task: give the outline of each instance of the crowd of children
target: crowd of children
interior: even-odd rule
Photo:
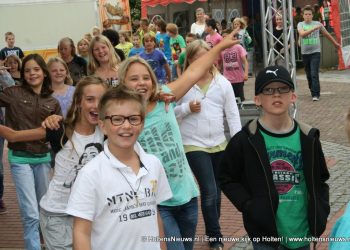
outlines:
[[[5,126],[0,125],[0,137],[8,140],[8,155],[12,177],[15,185],[24,228],[25,249],[40,250],[40,233],[48,249],[152,249],[193,250],[198,219],[198,199],[199,195],[210,250],[222,250],[224,246],[219,220],[221,207],[221,189],[243,216],[245,228],[250,238],[277,237],[319,237],[324,230],[329,212],[329,188],[325,182],[329,177],[319,138],[319,131],[290,117],[288,108],[296,101],[295,86],[287,70],[280,66],[268,67],[259,72],[255,82],[255,102],[262,110],[261,116],[242,127],[235,97],[244,102],[244,83],[252,73],[249,54],[253,41],[246,29],[245,18],[235,18],[230,29],[225,29],[213,19],[205,18],[204,10],[200,8],[196,11],[197,19],[184,39],[179,32],[177,25],[159,20],[151,27],[147,19],[142,19],[138,30],[131,34],[93,28],[93,33],[82,38],[77,44],[67,36],[58,42],[59,57],[50,58],[47,63],[37,54],[24,55],[21,49],[14,46],[15,40],[12,31],[5,34],[7,47],[0,52],[0,79],[1,83],[0,104],[6,109]],[[254,249],[309,249],[310,241],[291,242],[287,241],[253,243]],[[0,214],[7,212],[3,199],[3,175],[0,175]],[[321,28],[317,26],[307,32],[305,21],[299,28],[302,38]],[[231,140],[227,141],[224,131],[224,119],[226,119]],[[159,237],[190,240],[171,240],[160,242]],[[319,97],[314,85],[309,83],[311,92]],[[296,177],[288,181],[283,177],[291,174]],[[280,31],[281,24],[279,19],[276,31]],[[4,142],[0,142],[1,155]],[[52,164],[55,172],[50,176]]]

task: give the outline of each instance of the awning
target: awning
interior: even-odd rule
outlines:
[[[196,1],[202,2],[206,2],[208,0],[141,0],[141,14],[142,18],[147,18],[147,7],[154,7],[158,5],[166,6],[167,5],[171,3],[175,3],[177,4],[184,3],[191,4],[195,2]]]

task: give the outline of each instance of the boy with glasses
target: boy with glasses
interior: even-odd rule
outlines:
[[[102,98],[99,105],[100,128],[108,138],[104,144],[104,151],[91,160],[79,173],[72,190],[67,209],[67,213],[74,216],[73,239],[74,249],[111,249],[131,249],[160,249],[159,230],[162,226],[156,205],[172,197],[172,193],[164,170],[159,160],[154,156],[146,153],[136,141],[143,128],[146,109],[142,96],[123,87],[108,91]]]
[[[238,210],[242,212],[245,228],[253,242],[254,249],[310,249],[310,237],[319,237],[325,229],[329,212],[329,186],[325,183],[329,175],[319,139],[319,130],[295,120],[289,114],[289,108],[296,100],[293,82],[287,70],[280,66],[270,66],[259,72],[255,84],[255,103],[263,110],[260,118],[251,121],[231,139],[225,151],[221,165],[220,182],[222,190]],[[296,238],[301,240],[291,241]]]

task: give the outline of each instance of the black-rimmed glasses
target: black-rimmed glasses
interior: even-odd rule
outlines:
[[[288,86],[282,86],[284,87],[270,88],[265,88],[262,90],[262,94],[267,95],[272,95],[276,93],[277,91],[280,95],[281,94],[289,93],[291,90],[292,89]]]
[[[111,123],[115,126],[119,126],[123,124],[124,124],[125,120],[129,120],[128,121],[131,125],[136,126],[141,124],[143,120],[141,115],[121,116],[123,115],[112,115],[110,116],[105,116],[105,119],[110,119]]]

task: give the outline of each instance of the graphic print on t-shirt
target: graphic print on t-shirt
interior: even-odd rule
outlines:
[[[239,66],[238,59],[239,59],[238,55],[236,51],[228,51],[223,55],[224,65],[225,69],[228,71],[235,70],[239,70]]]
[[[90,143],[85,146],[83,154],[79,157],[79,163],[73,167],[69,173],[68,174],[66,179],[63,184],[63,187],[67,188],[71,188],[73,186],[74,182],[76,179],[79,172],[83,167],[87,163],[102,151],[103,147],[100,143]]]
[[[144,129],[142,138],[139,137],[139,141],[141,145],[144,145],[145,152],[156,155],[161,161],[166,169],[166,173],[167,177],[173,179],[182,178],[183,176],[184,167],[186,163],[180,148],[174,139],[174,136],[169,122],[163,122],[164,129],[157,127],[149,127]]]
[[[156,213],[155,207],[156,205],[157,183],[157,179],[150,179],[143,180],[143,178],[140,178],[139,183],[139,190],[130,190],[118,193],[111,196],[107,197],[107,202],[108,208],[111,214],[118,214],[119,218],[119,222],[124,222],[129,220],[133,220],[155,215]],[[125,187],[128,185],[121,185],[121,187]],[[131,211],[135,209],[137,211]]]
[[[279,159],[272,162],[271,165],[273,175],[273,179],[277,190],[280,195],[282,194],[286,194],[295,186],[293,185],[298,185],[300,182],[300,175],[289,162],[281,159]]]
[[[305,191],[301,186],[300,188],[300,184],[304,179],[301,155],[300,151],[296,151],[289,147],[279,146],[273,146],[268,149],[268,154],[270,161],[273,179],[276,188],[280,196],[280,201],[291,201],[300,199],[300,195],[302,195]]]

